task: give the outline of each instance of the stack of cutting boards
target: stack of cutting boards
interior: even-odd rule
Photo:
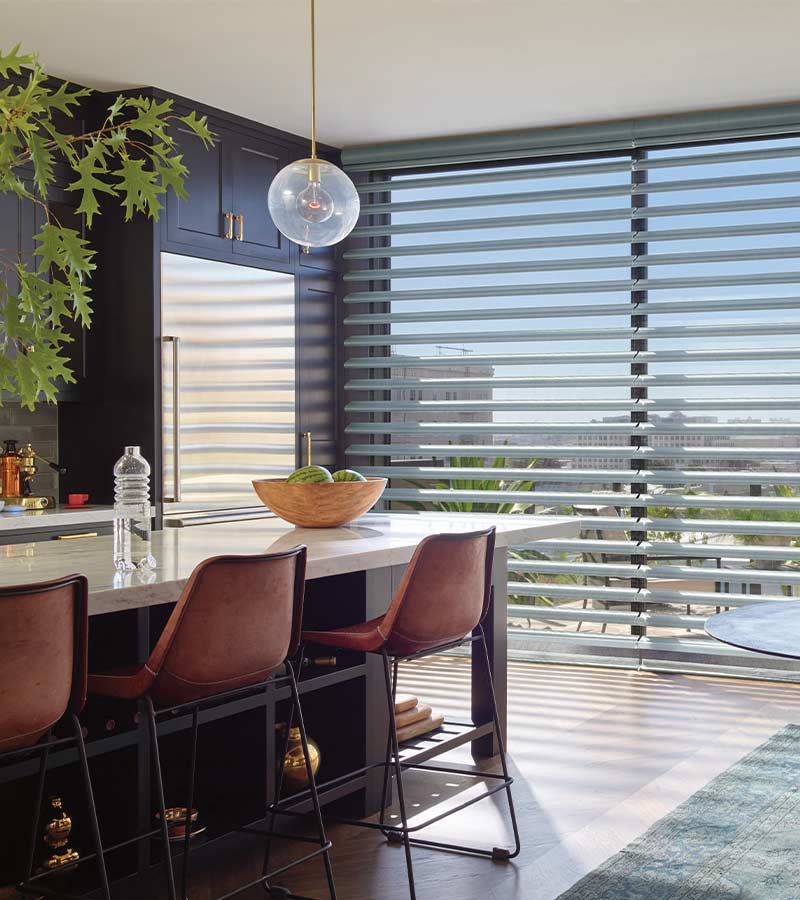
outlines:
[[[430,706],[420,702],[417,697],[409,694],[397,694],[395,700],[395,717],[398,742],[400,743],[438,729],[442,726],[445,714],[434,712]]]

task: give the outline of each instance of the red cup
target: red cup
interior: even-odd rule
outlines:
[[[78,494],[69,494],[67,500],[68,498],[68,505],[73,506],[81,506],[87,503],[89,499],[89,494],[85,493],[80,493]]]

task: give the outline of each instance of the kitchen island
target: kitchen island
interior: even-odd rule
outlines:
[[[430,533],[470,531],[497,525],[497,539],[493,570],[494,600],[485,625],[501,720],[505,728],[506,688],[506,547],[543,539],[576,537],[579,525],[575,518],[540,516],[479,516],[436,513],[428,514],[368,514],[350,525],[332,529],[298,529],[276,518],[163,530],[152,535],[157,568],[148,573],[115,573],[110,535],[71,541],[0,546],[0,586],[42,581],[81,571],[89,579],[90,669],[99,670],[144,662],[159,635],[187,577],[200,561],[214,555],[278,552],[303,543],[309,548],[304,623],[319,628],[338,627],[383,614],[419,541]],[[374,812],[380,807],[381,775],[376,769],[350,784],[324,789],[325,782],[384,758],[387,724],[381,658],[352,652],[321,658],[309,647],[300,680],[308,729],[321,746],[323,763],[318,776],[323,802],[356,815]],[[288,689],[270,689],[202,711],[197,802],[208,828],[203,839],[213,842],[240,824],[260,819],[271,786],[264,784],[264,771],[273,771],[276,749],[270,736],[286,714]],[[148,742],[136,705],[91,697],[84,716],[100,817],[110,844],[151,826],[153,813]],[[472,694],[472,725],[446,729],[410,743],[405,752],[419,761],[431,758],[436,752],[470,743],[476,756],[494,753],[489,702],[483,679],[474,678]],[[168,718],[159,726],[168,805],[180,805],[188,715]],[[86,823],[71,750],[51,753],[53,766],[48,793],[61,793],[74,821]],[[35,761],[24,761],[6,768],[0,776],[0,803],[25,818],[28,805],[22,802],[35,771]],[[143,842],[137,850],[116,853],[109,863],[112,878],[134,883],[158,867],[157,849]],[[0,866],[5,870],[18,850],[15,836],[1,851]],[[24,843],[26,827],[13,830]],[[6,815],[4,829],[17,814]]]

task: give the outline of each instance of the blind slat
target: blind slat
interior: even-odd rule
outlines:
[[[512,365],[560,365],[566,363],[571,365],[629,363],[635,362],[653,364],[668,362],[684,362],[686,370],[690,372],[695,363],[737,360],[763,360],[766,352],[763,348],[737,348],[733,349],[693,349],[618,351],[614,352],[475,354],[469,354],[469,364],[497,366]],[[382,369],[398,367],[453,367],[454,357],[443,355],[433,356],[387,355],[383,356],[351,357],[345,361],[344,367],[354,369]],[[770,359],[800,359],[800,347],[771,347],[769,353]]]
[[[684,338],[720,336],[725,337],[788,334],[800,333],[800,321],[731,323],[719,325],[681,325],[628,328],[622,327],[610,329],[553,329],[533,331],[508,331],[457,332],[447,335],[448,342],[460,344],[473,343],[493,343],[554,341],[613,340]],[[344,340],[345,346],[388,346],[404,344],[430,344],[442,339],[434,334],[408,334],[356,335]]]
[[[449,220],[426,220],[379,225],[358,226],[352,231],[353,238],[380,237],[404,234],[450,232],[469,230],[542,226],[583,222],[596,222],[622,220],[630,220],[639,210],[629,205],[604,209],[567,212],[473,218],[464,218]],[[731,213],[794,208],[800,206],[800,196],[783,196],[785,197],[730,201],[714,203],[680,204],[648,208],[647,219],[681,216],[704,215],[723,215]]]
[[[782,147],[760,148],[756,150],[660,157],[652,159],[614,161],[602,163],[582,163],[575,165],[564,165],[508,168],[502,171],[488,170],[464,174],[395,178],[390,180],[367,182],[357,186],[358,191],[365,194],[408,189],[434,188],[535,179],[603,174],[632,170],[644,171],[675,167],[689,167],[723,163],[727,164],[748,161],[760,161],[799,157],[800,151],[797,147]]]
[[[604,303],[538,307],[523,309],[517,307],[503,308],[472,308],[460,310],[421,310],[413,312],[353,314],[346,317],[344,321],[346,325],[365,325],[508,319],[553,318],[565,318],[589,316],[630,316],[632,304]],[[792,309],[800,306],[800,297],[763,297],[759,298],[729,298],[718,300],[687,300],[655,301],[647,303],[647,315],[673,315],[679,313],[705,315],[711,312],[728,311],[780,309]]]
[[[395,457],[423,455],[437,457],[449,457],[465,453],[489,458],[501,456],[508,458],[595,458],[648,459],[665,457],[680,459],[720,459],[733,461],[744,460],[791,460],[800,461],[800,449],[781,447],[686,447],[680,446],[654,447],[572,445],[505,445],[403,444],[394,443],[390,444],[356,444],[345,447],[345,455],[352,456]]]
[[[800,247],[774,247],[696,252],[584,257],[567,257],[549,260],[532,260],[471,264],[455,263],[441,266],[395,267],[372,270],[359,269],[348,271],[343,277],[344,282],[384,281],[398,279],[427,278],[543,272],[591,270],[610,268],[650,267],[662,265],[697,265],[800,258]]]
[[[784,184],[800,181],[800,171],[788,171],[655,182],[636,184],[627,181],[622,184],[616,184],[534,191],[512,191],[504,193],[440,198],[412,201],[367,203],[361,205],[361,212],[366,215],[403,214],[420,211],[534,203],[541,202],[568,201],[630,195],[670,193],[697,190],[713,190],[760,185]]]
[[[657,484],[672,484],[717,483],[722,484],[753,485],[800,484],[800,472],[733,472],[703,469],[695,470],[603,469],[578,469],[518,468],[504,466],[501,471],[496,468],[463,466],[459,467],[390,465],[386,466],[362,466],[359,470],[362,474],[392,478],[406,478],[445,481],[449,480],[496,479],[500,476],[506,481],[515,480],[542,482],[583,482],[599,484],[641,482]],[[452,448],[455,453],[459,448]]]

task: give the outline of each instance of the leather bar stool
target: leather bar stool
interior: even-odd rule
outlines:
[[[59,869],[33,875],[33,869],[49,756],[52,750],[73,745],[77,746],[94,848],[94,852],[78,861],[95,860],[103,897],[110,898],[93,792],[82,731],[78,716],[85,705],[87,678],[88,588],[85,576],[73,575],[59,580],[0,589],[0,765],[25,756],[39,755],[39,765],[32,830],[24,877],[18,891],[48,897],[71,896],[51,889],[43,884],[45,877],[65,870]],[[72,736],[56,738],[62,721],[72,729]]]
[[[302,642],[343,650],[379,654],[383,659],[389,722],[386,759],[377,765],[384,769],[383,808],[387,806],[390,772],[394,770],[401,825],[387,824],[383,812],[378,823],[355,820],[341,820],[363,827],[380,829],[390,842],[404,843],[410,896],[415,900],[416,892],[411,852],[412,845],[476,854],[498,860],[510,860],[520,853],[520,840],[511,791],[513,780],[509,775],[492,680],[487,645],[482,624],[488,612],[492,597],[491,575],[496,529],[460,534],[441,534],[428,537],[419,544],[386,613],[370,621],[329,631],[304,630]],[[403,785],[403,770],[428,767],[402,761],[398,744],[394,708],[399,663],[438,653],[468,642],[483,655],[492,704],[493,728],[499,751],[502,774],[475,773],[496,783],[484,792],[420,824],[409,827]],[[498,847],[487,849],[413,838],[412,834],[503,789],[506,794],[515,843],[514,850]],[[463,775],[463,770],[437,766],[434,771]]]
[[[305,584],[306,548],[302,546],[286,552],[251,556],[219,556],[200,563],[187,581],[179,599],[150,657],[144,665],[130,669],[89,675],[89,693],[143,702],[148,723],[168,892],[171,900],[176,896],[166,817],[163,781],[158,748],[157,718],[164,713],[191,712],[186,810],[193,809],[199,714],[204,706],[288,683],[292,706],[288,726],[295,721],[300,731],[317,831],[316,849],[224,895],[226,899],[261,884],[278,896],[289,896],[284,888],[269,883],[288,869],[322,855],[331,899],[337,900],[329,856],[330,843],[325,836],[294,670],[290,660],[298,651]],[[188,898],[191,828],[187,820],[184,839],[181,898]],[[248,828],[239,829],[272,838],[274,825],[267,831]]]

